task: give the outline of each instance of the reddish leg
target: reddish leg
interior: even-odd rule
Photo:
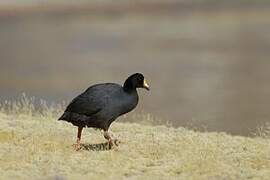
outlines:
[[[78,127],[77,138],[76,150],[79,150],[80,148],[81,132],[82,134],[83,127]]]

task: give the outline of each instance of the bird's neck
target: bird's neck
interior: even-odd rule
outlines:
[[[136,88],[133,84],[132,81],[131,81],[128,79],[127,79],[124,84],[123,87],[124,91],[129,93],[134,92],[136,92]]]

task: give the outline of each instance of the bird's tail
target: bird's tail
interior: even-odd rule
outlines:
[[[57,120],[63,120],[70,121],[68,120],[75,121],[84,121],[88,119],[90,117],[81,114],[70,112],[64,112],[63,115]]]
[[[72,123],[74,125],[79,126],[77,125],[84,126],[85,126],[85,121],[90,118],[84,115],[79,114],[71,112],[64,112],[62,116],[59,118],[58,119],[58,120],[62,120]]]
[[[63,115],[62,113],[62,116],[57,119],[59,120],[66,120],[67,118],[67,113],[65,111]]]

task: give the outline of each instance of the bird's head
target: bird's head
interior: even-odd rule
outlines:
[[[135,90],[137,88],[143,88],[148,90],[149,92],[150,88],[146,80],[143,75],[143,74],[140,73],[136,73],[132,75],[127,78],[124,84],[124,90],[128,91],[133,90]]]

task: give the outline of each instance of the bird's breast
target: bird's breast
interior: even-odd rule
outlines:
[[[120,98],[117,104],[118,108],[119,111],[118,111],[120,115],[130,112],[132,110],[137,106],[138,102],[138,95],[136,94],[128,95],[130,94],[126,95],[125,95]]]

